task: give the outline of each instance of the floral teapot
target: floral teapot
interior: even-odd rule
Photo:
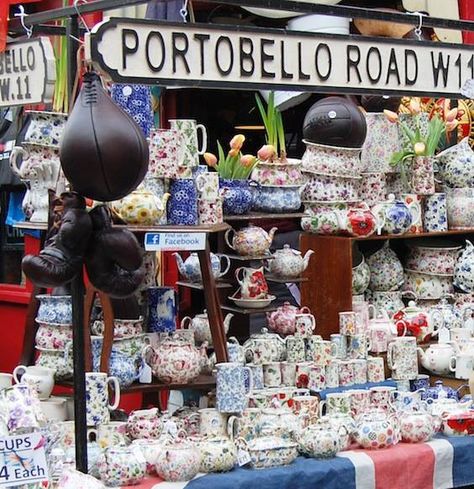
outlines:
[[[263,409],[258,422],[257,430],[258,434],[267,430],[275,436],[281,437],[285,439],[290,439],[293,434],[298,432],[302,429],[302,424],[300,419],[292,410],[278,407],[269,407],[271,408]]]
[[[309,249],[303,257],[301,252],[292,248],[286,243],[283,248],[274,252],[272,259],[268,260],[268,263],[265,268],[270,273],[279,278],[286,279],[295,278],[302,274],[306,269],[309,263],[309,260],[314,251]]]
[[[422,411],[410,410],[412,411],[405,411],[401,417],[400,415],[400,432],[401,440],[406,443],[422,443],[430,440],[439,429],[441,424],[437,418],[426,412]]]
[[[206,349],[208,345],[205,341],[198,350],[192,343],[179,339],[170,337],[163,340],[155,349],[150,345],[145,346],[142,354],[147,362],[150,366],[154,375],[164,383],[188,383],[195,379],[200,373],[203,366],[207,361]]]
[[[474,152],[471,148],[469,142],[469,137],[467,137],[455,145],[450,147],[438,154],[435,158],[439,166],[439,171],[441,179],[450,187],[457,188],[474,187]]]
[[[437,335],[438,328],[436,323],[428,312],[417,306],[416,301],[410,301],[408,306],[397,312],[393,317],[396,322],[396,326],[400,336],[402,331],[405,331],[407,335],[416,337],[418,343],[428,342],[432,337]]]
[[[194,333],[194,338],[197,343],[201,343],[207,341],[210,346],[212,345],[212,337],[210,328],[208,315],[206,310],[201,314],[197,314],[192,318],[188,316],[184,317],[181,322],[181,329],[185,329],[190,328]],[[223,322],[225,334],[227,335],[229,328],[231,319],[235,316],[231,313],[228,313],[225,317]]]
[[[175,256],[178,268],[180,273],[184,279],[190,282],[201,282],[202,278],[199,258],[197,253],[191,253],[184,261],[179,253],[175,252],[172,254]],[[225,255],[216,255],[211,252],[210,256],[212,272],[215,279],[219,279],[227,273],[230,268],[230,259]],[[222,271],[222,264],[221,260],[223,260],[227,263]]]
[[[379,235],[383,231],[389,234],[404,234],[409,230],[413,223],[419,220],[421,213],[420,205],[416,202],[412,202],[407,204],[400,200],[396,200],[394,194],[389,194],[388,200],[375,205],[372,209],[372,211],[378,218],[380,223],[384,223],[376,230]]]
[[[274,235],[277,230],[277,227],[272,228],[268,233],[263,229],[252,224],[249,224],[248,226],[237,231],[230,229],[225,232],[225,240],[228,246],[242,256],[261,256],[267,254],[271,245]],[[230,239],[231,233],[235,233],[231,241]]]
[[[450,363],[451,357],[455,356],[458,352],[458,348],[455,342],[451,342],[447,343],[432,343],[426,351],[419,347],[418,351],[421,363],[424,368],[433,373],[439,375],[450,375]]]
[[[261,333],[252,334],[248,340],[243,345],[247,361],[250,362],[264,364],[262,363],[276,362],[284,360],[286,353],[286,342],[277,334],[269,333],[267,328],[262,328]]]
[[[128,224],[146,226],[154,226],[160,224],[160,220],[166,209],[166,204],[171,194],[165,193],[160,199],[157,195],[141,186],[122,199],[112,202],[111,206],[114,212],[124,221]]]
[[[299,451],[303,454],[316,458],[327,458],[334,457],[343,447],[343,442],[341,434],[347,436],[347,431],[343,428],[337,429],[323,418],[316,423],[309,426],[299,432],[297,438]]]
[[[267,320],[269,328],[276,333],[284,335],[295,334],[295,319],[297,314],[310,313],[309,308],[305,306],[301,308],[292,305],[288,302],[284,302],[282,306],[278,307],[276,311],[267,313]]]
[[[116,446],[107,448],[99,460],[99,472],[101,480],[108,486],[122,486],[139,484],[144,479],[146,472],[146,461],[140,449],[135,446]]]
[[[340,210],[333,211],[336,216],[340,229],[350,236],[359,237],[366,237],[370,236],[383,227],[384,223],[384,217],[373,213],[365,203],[360,207],[351,207],[347,210],[342,211]]]
[[[396,444],[399,440],[398,425],[398,421],[394,415],[389,415],[384,411],[380,409],[375,409],[362,414],[357,421],[354,437],[356,442],[364,449],[375,449],[386,448]]]
[[[462,251],[455,266],[453,284],[466,293],[474,292],[474,246],[470,240],[466,240],[466,247]]]

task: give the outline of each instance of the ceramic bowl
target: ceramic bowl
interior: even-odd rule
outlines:
[[[300,209],[301,205],[300,186],[262,186],[252,189],[253,195],[253,200],[252,209],[257,211],[278,213],[296,211]]]
[[[419,299],[439,299],[448,294],[454,293],[453,276],[446,276],[431,274],[405,269],[405,281],[403,290],[415,292]]]
[[[445,240],[435,241],[432,239],[428,240],[421,240],[414,243],[408,242],[409,250],[405,263],[405,267],[411,270],[438,275],[445,275],[452,276],[454,273],[454,268],[462,246],[456,244],[456,243]]]
[[[43,322],[40,322],[36,320],[38,327],[35,339],[36,346],[47,349],[65,349],[68,343],[72,341],[73,335],[73,331],[70,324],[59,324]]]
[[[40,303],[36,319],[40,322],[45,322],[59,324],[72,324],[72,305],[71,296],[56,296],[43,294],[36,296]]]
[[[306,150],[302,158],[302,170],[307,172],[319,174],[332,175],[344,175],[348,177],[359,177],[362,170],[362,166],[360,158],[361,148],[345,148],[312,143],[303,139],[306,146]]]
[[[251,179],[262,185],[280,186],[283,185],[301,185],[303,182],[303,176],[301,170],[301,160],[293,159],[287,159],[287,163],[282,164],[274,163],[260,162],[254,169],[251,175]]]
[[[348,202],[334,201],[332,202],[304,202],[305,213],[308,217],[303,217],[301,221],[301,226],[304,231],[318,234],[329,235],[341,233],[342,229],[341,224],[335,211],[346,211],[352,207],[357,207],[358,202]]]
[[[138,319],[114,319],[114,338],[116,339],[140,335],[143,333],[143,316]],[[104,334],[104,328],[105,328],[103,320],[95,320],[91,328],[92,334],[100,336]]]
[[[449,229],[462,229],[474,227],[474,188],[457,188],[455,189],[445,189],[446,193],[447,207],[447,213]]]
[[[254,309],[262,309],[269,306],[271,302],[277,298],[272,295],[267,295],[266,299],[244,299],[236,297],[229,297],[229,299],[233,301],[238,307]]]
[[[303,188],[301,196],[303,201],[353,201],[358,200],[358,188],[361,177],[332,176],[320,174],[310,174]]]

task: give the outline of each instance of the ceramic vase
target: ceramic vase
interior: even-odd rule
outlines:
[[[223,189],[223,207],[224,215],[238,215],[247,214],[251,209],[253,200],[248,180],[236,180],[219,178],[219,185],[221,192]]]
[[[177,294],[174,288],[170,287],[150,287],[148,291],[149,317],[149,332],[165,332],[167,333],[174,332],[176,328],[176,319],[178,311],[178,305]]]

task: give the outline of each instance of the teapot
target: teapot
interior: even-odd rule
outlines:
[[[348,235],[356,237],[366,237],[370,236],[383,227],[384,223],[384,216],[379,214],[374,214],[364,202],[361,207],[352,207],[345,211],[337,210],[333,211],[337,219],[340,229]]]
[[[185,329],[190,328],[194,333],[194,339],[197,343],[201,343],[207,341],[210,347],[212,345],[212,337],[210,329],[209,320],[208,315],[205,309],[202,314],[197,314],[192,318],[188,316],[184,317],[181,322],[181,329]],[[231,319],[235,316],[229,312],[225,317],[223,322],[225,334],[227,335],[229,328]]]
[[[474,184],[474,153],[469,144],[469,137],[466,137],[457,144],[446,149],[434,157],[439,167],[440,178],[450,187],[457,188],[472,187]]]
[[[461,386],[456,390],[448,386],[445,386],[441,380],[436,380],[433,386],[428,388],[423,392],[421,393],[422,399],[426,401],[430,404],[435,400],[440,399],[452,399],[458,402],[460,391],[466,387],[465,385]]]
[[[466,240],[466,246],[460,254],[455,266],[453,284],[466,293],[474,292],[474,246],[470,240]]]
[[[459,351],[457,346],[453,341],[448,343],[435,343],[430,345],[428,349],[424,351],[422,348],[418,347],[418,351],[421,363],[424,368],[433,373],[439,375],[450,375],[450,365],[451,357],[456,355]]]
[[[197,253],[191,253],[184,261],[179,253],[175,252],[172,254],[175,256],[178,268],[180,273],[184,279],[190,282],[202,282],[201,270],[199,257],[198,257]],[[218,279],[225,275],[230,269],[230,259],[225,255],[216,255],[210,252],[210,257],[212,272],[215,279]],[[221,261],[223,258],[226,263],[224,270],[222,270],[222,265]]]
[[[114,212],[125,222],[132,225],[151,226],[155,226],[160,224],[160,220],[166,209],[166,204],[171,194],[165,193],[160,199],[157,195],[141,186],[122,199],[112,202],[111,206]]]
[[[298,434],[298,449],[303,454],[315,458],[328,458],[333,457],[342,449],[342,445],[340,432],[328,423],[318,419],[318,422],[307,427]]]
[[[199,471],[201,459],[199,451],[194,444],[178,440],[174,441],[170,440],[163,447],[160,451],[156,460],[156,471],[159,477],[166,481],[175,482],[183,482],[193,479]]]
[[[140,449],[135,446],[114,446],[106,449],[99,460],[99,472],[101,480],[108,486],[120,486],[134,485],[139,483],[144,479],[146,472],[146,461]]]
[[[286,342],[277,334],[269,333],[267,328],[262,328],[261,332],[252,334],[248,340],[243,345],[247,362],[260,363],[258,364],[281,361],[285,359],[286,351]]]
[[[151,409],[131,411],[127,421],[127,432],[132,439],[157,439],[162,435],[164,427],[163,421],[159,415],[159,412],[157,408],[151,408]]]
[[[274,227],[267,233],[265,230],[250,223],[247,227],[243,228],[238,231],[232,229],[228,229],[225,234],[225,240],[228,246],[242,256],[256,257],[268,254],[274,235],[278,228]],[[231,241],[230,239],[231,233],[235,233]]]
[[[264,274],[264,268],[262,267],[255,269],[247,267],[240,267],[235,270],[235,276],[240,286],[240,296],[245,299],[250,299],[254,300],[267,298],[269,289]]]
[[[389,415],[381,409],[375,409],[361,415],[357,422],[354,437],[357,443],[364,449],[377,449],[389,447],[398,443],[398,430],[397,421],[394,415]]]
[[[190,342],[170,337],[163,340],[155,349],[150,345],[145,346],[142,354],[155,376],[164,383],[178,383],[183,384],[188,383],[195,379],[200,373],[204,363],[207,363],[207,356],[206,352],[207,344],[205,341],[199,349]]]
[[[300,419],[291,410],[284,408],[279,408],[271,407],[273,408],[263,409],[257,427],[257,433],[266,431],[270,432],[275,436],[285,439],[289,439],[302,428]]]
[[[365,257],[366,261],[370,268],[370,277],[369,288],[373,291],[382,291],[386,292],[391,291],[397,291],[404,282],[404,276],[403,267],[395,252],[389,247],[389,241],[386,241],[381,248],[370,255]]]
[[[328,424],[331,427],[340,434],[341,450],[345,450],[349,449],[352,442],[352,438],[355,432],[356,425],[354,419],[351,415],[338,412],[334,412],[336,413],[329,414],[320,419],[325,420]]]
[[[227,438],[203,438],[196,442],[201,457],[200,472],[204,473],[225,472],[232,470],[237,460],[237,449],[233,441]]]
[[[303,257],[300,251],[293,249],[286,243],[283,248],[284,249],[276,250],[273,254],[273,258],[269,260],[265,268],[270,273],[274,275],[275,277],[283,279],[291,279],[300,276],[306,269],[309,263],[310,256],[314,254],[314,250],[308,250]]]
[[[437,322],[433,321],[429,313],[418,307],[415,301],[410,301],[407,307],[403,308],[394,315],[393,318],[396,322],[396,326],[400,334],[400,329],[404,330],[406,335],[412,336],[416,337],[418,343],[428,342],[432,337],[437,335],[438,329]]]
[[[267,313],[267,320],[269,328],[276,333],[284,335],[295,334],[295,321],[296,315],[311,312],[307,306],[300,308],[292,305],[287,301],[275,311]]]
[[[427,441],[433,437],[440,427],[440,423],[436,421],[432,415],[426,412],[412,410],[411,412],[406,410],[400,418],[400,434],[402,442],[411,443],[422,443]]]
[[[407,232],[414,223],[419,221],[421,214],[421,209],[419,204],[414,201],[408,204],[400,200],[396,200],[394,194],[390,194],[387,201],[381,202],[377,204],[372,208],[372,212],[378,217],[380,223],[384,223],[378,227],[377,232],[379,235],[383,232],[390,234],[403,234]]]

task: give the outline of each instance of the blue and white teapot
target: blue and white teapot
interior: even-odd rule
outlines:
[[[387,201],[380,202],[371,209],[375,216],[379,218],[380,223],[376,233],[381,234],[383,232],[390,234],[403,234],[407,232],[413,224],[419,220],[421,213],[420,205],[416,202],[412,202],[408,204],[400,200],[396,200],[394,195],[390,194]]]
[[[191,253],[187,259],[183,260],[179,253],[176,252],[172,254],[175,256],[180,274],[186,280],[190,282],[202,282],[200,263],[197,253]],[[225,255],[216,255],[212,253],[210,255],[212,272],[215,279],[220,278],[226,274],[230,268],[230,259]],[[226,263],[223,270],[222,258]]]

